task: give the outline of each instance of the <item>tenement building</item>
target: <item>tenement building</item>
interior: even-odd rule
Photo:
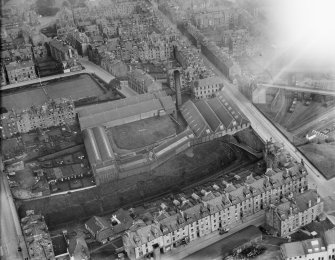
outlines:
[[[128,81],[129,87],[130,87],[138,93],[141,94],[147,93],[151,93],[157,91],[161,91],[162,87],[161,83],[156,81],[152,76],[143,71],[139,69],[131,70],[128,74]]]
[[[73,58],[75,56],[75,52],[70,46],[65,44],[58,40],[54,39],[55,40],[50,41],[49,45],[50,45],[51,56],[58,61],[63,62],[61,61],[66,61]]]
[[[302,166],[296,165],[288,169],[289,176],[284,177],[284,172],[269,170],[263,178],[254,178],[252,175],[248,176],[243,184],[235,185],[231,183],[222,182],[218,182],[203,188],[197,192],[177,194],[173,199],[163,199],[154,203],[156,206],[156,212],[151,207],[150,212],[146,212],[146,216],[151,215],[152,223],[145,225],[140,225],[125,232],[123,236],[124,247],[130,259],[138,259],[142,257],[153,253],[155,247],[159,247],[164,252],[171,250],[185,241],[192,241],[216,231],[221,228],[232,228],[242,223],[245,218],[257,214],[264,214],[264,210],[284,197],[289,195],[291,190],[297,194],[307,188],[307,174],[305,170]]]
[[[223,82],[219,77],[215,76],[214,77],[210,77],[202,79],[195,80],[192,84],[192,93],[194,98],[197,99],[210,98],[214,97],[217,92],[222,90],[223,86]]]
[[[302,194],[298,194],[292,195],[287,198],[283,198],[281,203],[277,206],[271,205],[266,214],[266,223],[270,226],[274,228],[277,232],[279,236],[284,237],[289,235],[297,231],[300,227],[308,224],[315,220],[323,211],[324,205],[319,196],[315,190],[308,190]],[[289,173],[285,173],[286,176]]]
[[[22,62],[13,62],[6,65],[6,69],[8,78],[9,84],[25,81],[32,79],[34,79],[37,77],[36,75],[34,63],[31,61],[24,61]]]
[[[66,124],[72,124],[76,119],[76,113],[74,109],[73,101],[68,99],[63,98],[59,99],[50,100],[46,103],[41,106],[33,106],[28,109],[19,112],[11,111],[1,115],[2,138],[9,138],[18,133],[26,133],[34,129],[41,128],[47,128],[52,126],[56,126]]]
[[[292,193],[298,197],[309,198],[311,191],[306,191],[308,186],[306,169],[300,164],[291,160],[289,162],[280,160],[280,168],[268,169],[263,176],[251,173],[242,179],[233,183],[227,181],[224,175],[215,181],[177,194],[148,203],[140,207],[129,209],[128,214],[134,219],[133,224],[122,232],[122,238],[125,251],[130,259],[139,259],[172,250],[183,243],[194,240],[223,228],[234,228],[253,216],[265,215],[265,210],[272,205],[278,205],[281,200],[289,199]],[[107,235],[103,239],[115,238],[117,230],[114,225],[110,224],[103,226]],[[125,222],[120,219],[120,226],[128,225],[129,219]],[[114,230],[109,232],[106,230]]]
[[[56,259],[50,235],[48,231],[48,228],[46,224],[43,216],[35,214],[33,210],[28,210],[25,217],[21,219],[21,224],[24,236],[24,239],[28,249],[29,256],[31,260],[52,260]]]

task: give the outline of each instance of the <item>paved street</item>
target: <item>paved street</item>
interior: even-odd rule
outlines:
[[[4,260],[15,260],[24,259],[28,255],[25,243],[22,234],[18,218],[11,195],[7,181],[3,178],[6,178],[1,171],[0,181],[1,185],[0,195],[1,197],[0,211],[1,213],[1,240],[2,254],[4,254],[0,258]],[[18,252],[18,248],[19,244],[22,247],[22,253]]]
[[[247,117],[250,121],[253,128],[264,141],[270,139],[271,137],[278,142],[283,143],[285,147],[296,160],[300,162],[303,158],[306,167],[309,174],[308,176],[310,185],[310,188],[318,188],[318,192],[322,197],[326,197],[334,194],[335,178],[331,180],[327,181],[321,174],[307,159],[303,154],[299,152],[279,130],[246,98],[238,91],[237,87],[230,83],[224,75],[201,53],[200,53],[206,65],[210,67],[214,72],[224,80],[225,84],[225,88],[224,93],[233,100],[236,104]],[[165,20],[175,28],[175,25],[168,19]],[[163,16],[165,15],[160,12]]]
[[[212,259],[213,255],[212,254],[210,245],[211,245],[217,242],[216,247],[220,246],[219,241],[246,227],[252,225],[258,226],[264,224],[265,220],[264,214],[260,214],[260,215],[251,220],[233,228],[227,233],[223,235],[219,235],[219,232],[217,231],[207,235],[201,238],[199,238],[191,242],[186,246],[180,246],[174,249],[168,253],[161,255],[161,259],[164,260],[195,259]],[[203,249],[205,250],[200,252],[199,255],[195,253]],[[208,254],[209,258],[204,256]],[[203,248],[208,248],[207,250]]]
[[[0,90],[4,90],[17,88],[23,86],[33,84],[37,84],[41,82],[57,79],[70,76],[72,75],[76,75],[82,73],[87,73],[90,71],[86,70],[80,70],[82,71],[78,71],[61,74],[53,75],[45,77],[33,79],[32,80],[19,82],[16,83],[3,86],[0,87]]]
[[[326,197],[334,194],[335,178],[328,181],[324,178],[320,172],[308,161],[306,157],[295,148],[286,137],[241,93],[238,91],[237,87],[230,83],[222,73],[203,55],[202,55],[207,65],[213,68],[214,72],[224,80],[225,84],[224,93],[233,100],[247,117],[250,121],[252,127],[263,140],[268,140],[272,137],[274,140],[284,144],[285,149],[289,151],[292,156],[299,162],[303,159],[307,170],[309,174],[308,176],[309,180],[310,188],[318,188],[318,192],[322,197]]]
[[[298,91],[303,92],[314,93],[324,95],[330,95],[334,96],[335,94],[335,89],[329,89],[327,90],[323,89],[319,89],[306,86],[297,86],[299,85],[294,86],[282,85],[262,84],[258,84],[258,86],[262,86],[266,88],[274,88],[285,89],[293,91]]]

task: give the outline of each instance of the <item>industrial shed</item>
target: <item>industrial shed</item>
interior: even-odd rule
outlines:
[[[89,161],[94,173],[95,178],[97,183],[98,184],[117,178],[117,171],[115,163],[115,157],[104,128],[100,126],[83,130],[84,142]]]
[[[172,152],[172,154],[177,154],[185,150],[192,145],[191,144],[190,140],[194,138],[194,134],[193,133],[190,129],[186,129],[185,131],[179,134],[173,138],[159,145],[153,149],[154,155],[158,158]]]
[[[164,96],[157,98],[151,94],[145,94],[124,99],[124,101],[115,101],[117,104],[112,104],[115,102],[109,102],[78,110],[79,118],[79,122],[82,129],[90,128],[98,126],[102,126],[111,127],[128,123],[156,116],[159,116],[167,114],[171,114],[175,112],[175,106],[171,97],[169,96]]]
[[[204,117],[214,133],[221,129],[222,131],[223,127],[223,126],[220,120],[215,113],[210,107],[206,101],[202,100],[195,103],[195,104],[199,111]]]
[[[183,116],[197,137],[211,133],[211,129],[208,125],[206,121],[197,108],[193,102],[189,100],[190,101],[188,101],[182,105],[181,110]]]
[[[155,99],[155,96],[152,94],[145,94],[141,95],[133,96],[127,98],[114,101],[111,101],[103,103],[96,104],[78,108],[76,110],[79,116],[81,117],[90,116],[88,115],[99,113],[104,111],[111,110],[128,106],[140,103],[146,101]]]
[[[148,164],[148,160],[147,156],[139,158],[132,157],[129,161],[120,160],[116,160],[114,152],[109,139],[106,133],[105,129],[153,117],[174,113],[176,109],[171,96],[167,96],[165,92],[156,92],[153,94],[145,94],[131,97],[116,101],[93,105],[77,109],[80,126],[83,132],[84,142],[88,156],[89,161],[95,177],[96,183],[99,184],[111,181],[119,177],[119,171],[123,172],[129,170]]]
[[[226,108],[225,107],[220,101],[218,98],[214,98],[209,100],[208,99],[208,104],[211,108],[216,114],[226,129],[229,128],[232,123],[233,119]]]
[[[197,138],[208,136],[210,136],[202,141],[207,141],[224,135],[228,133],[230,134],[235,131],[239,131],[249,126],[251,124],[235,104],[230,100],[224,96],[223,92],[218,92],[217,97],[206,100],[201,100],[196,102],[188,101],[182,106],[181,111],[185,119]]]

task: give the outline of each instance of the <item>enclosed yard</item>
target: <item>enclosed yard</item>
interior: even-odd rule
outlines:
[[[98,96],[102,95],[103,93],[102,89],[98,85],[90,76],[86,74],[82,74],[74,78],[65,79],[57,82],[53,82],[48,84],[45,88],[48,94],[52,98],[71,97],[75,100],[77,100],[85,97]]]
[[[8,110],[12,108],[19,110],[25,109],[33,105],[39,106],[46,102],[50,98],[61,98],[59,97],[73,98],[73,100],[77,100],[82,98],[94,96],[100,96],[104,94],[103,91],[96,82],[92,79],[90,75],[86,74],[82,74],[80,75],[68,78],[64,78],[57,81],[53,81],[44,83],[45,84],[44,89],[37,85],[36,87],[23,87],[18,90],[13,91],[9,92],[1,92],[1,106],[5,107]]]
[[[166,138],[172,136],[176,134],[177,128],[176,124],[167,116],[160,117],[156,117],[145,119],[130,123],[110,128],[108,131],[108,137],[113,139],[111,143],[115,143],[118,148],[130,150],[139,148],[147,146]]]

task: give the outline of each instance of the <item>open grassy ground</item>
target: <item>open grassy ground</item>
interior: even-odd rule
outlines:
[[[52,82],[48,84],[45,88],[48,94],[52,98],[67,97],[71,97],[75,100],[86,97],[91,96],[99,96],[103,94],[102,90],[97,84],[90,76],[86,74],[82,74],[75,78],[71,78],[62,80],[57,82]]]
[[[103,95],[103,91],[89,75],[85,74],[81,74],[76,77],[66,78],[58,81],[50,82],[44,87],[47,93],[50,98],[71,97],[76,100],[90,96],[99,96]],[[21,110],[29,107],[33,105],[41,105],[46,102],[48,98],[41,87],[34,88],[26,89],[22,88],[18,91],[10,93],[1,93],[1,102],[2,106],[8,110],[14,107],[18,110]]]
[[[6,95],[8,94],[1,95],[1,102],[2,106],[9,110],[12,108],[14,108],[18,110],[22,110],[26,108],[28,108],[34,104],[35,105],[41,105],[47,101],[47,97],[46,96],[41,88],[36,88],[34,89],[25,91],[21,91],[16,93]]]
[[[299,147],[299,150],[304,153],[307,158],[317,167],[324,176],[326,179],[330,179],[334,177],[335,177],[335,170],[334,172],[335,164],[335,143],[323,143],[321,144],[311,143],[303,146]]]
[[[131,150],[147,146],[168,137],[176,134],[176,125],[167,115],[162,117],[155,117],[142,120],[110,128],[108,132],[109,138],[113,138],[114,142],[118,148]]]

